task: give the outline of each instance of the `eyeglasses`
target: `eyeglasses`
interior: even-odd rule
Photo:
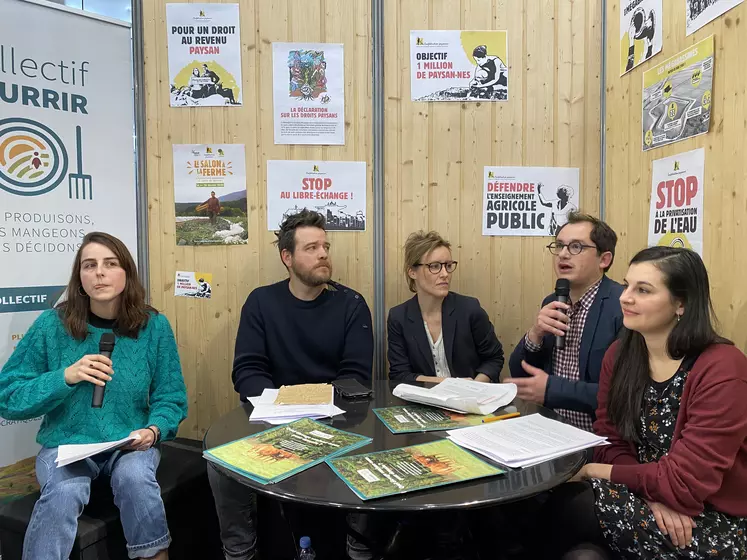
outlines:
[[[447,272],[450,273],[454,272],[457,266],[457,261],[449,261],[447,262],[418,263],[414,264],[413,267],[423,266],[427,267],[429,271],[433,274],[439,274],[443,267],[445,267]]]
[[[560,255],[565,247],[566,247],[571,255],[576,255],[580,254],[584,250],[590,248],[598,248],[593,245],[587,245],[577,241],[572,242],[567,245],[561,242],[551,242],[546,248],[554,255]]]

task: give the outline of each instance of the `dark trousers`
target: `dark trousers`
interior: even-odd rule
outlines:
[[[572,560],[607,560],[613,557],[607,547],[595,512],[595,495],[591,483],[585,481],[564,483],[547,494],[538,516],[536,527],[542,527],[545,534],[540,538],[535,534],[533,539],[526,544],[531,553],[531,557],[538,558]]]

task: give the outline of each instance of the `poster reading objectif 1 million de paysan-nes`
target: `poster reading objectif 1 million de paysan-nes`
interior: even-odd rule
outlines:
[[[411,97],[413,101],[431,101],[435,102],[452,101],[468,102],[507,101],[509,96],[508,83],[508,51],[506,31],[419,30],[410,32]]]

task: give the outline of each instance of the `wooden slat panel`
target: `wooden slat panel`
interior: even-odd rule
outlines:
[[[612,277],[621,279],[627,269],[627,261],[639,250],[646,246],[651,184],[652,161],[702,147],[706,150],[704,185],[705,222],[704,237],[704,260],[709,271],[714,305],[725,336],[732,338],[742,350],[747,349],[747,336],[743,327],[747,319],[747,293],[744,289],[744,278],[747,271],[747,253],[741,245],[739,234],[747,220],[747,194],[744,188],[747,178],[744,137],[747,132],[747,107],[744,102],[747,86],[742,54],[747,46],[747,3],[736,7],[688,38],[685,33],[685,7],[682,3],[667,10],[663,23],[664,45],[662,53],[620,78],[615,64],[609,64],[607,75],[607,151],[606,185],[607,220],[621,238]],[[715,63],[710,132],[706,135],[690,139],[644,153],[641,148],[641,120],[642,72],[712,34],[715,34]],[[608,13],[607,29],[609,37],[616,37],[619,32],[619,4],[611,1]],[[619,60],[619,43],[610,39],[607,46],[608,61]]]
[[[387,272],[386,301],[387,309],[411,297],[402,275],[402,246],[409,233],[418,229],[435,229],[451,241],[455,257],[461,262],[452,282],[454,290],[479,298],[494,323],[508,354],[535,318],[541,300],[553,286],[550,254],[546,250],[547,238],[528,239],[481,236],[483,166],[488,165],[525,165],[572,166],[582,168],[582,207],[596,215],[599,201],[599,83],[601,55],[592,51],[601,48],[601,10],[591,2],[560,0],[459,0],[386,0],[385,51],[385,111],[386,195],[385,248]],[[409,33],[412,29],[508,29],[509,99],[508,103],[414,103],[410,101]]]
[[[335,279],[361,292],[372,305],[373,287],[371,261],[373,251],[371,173],[371,65],[370,0],[241,0],[240,5],[243,85],[243,106],[222,108],[169,108],[165,0],[149,0],[144,5],[145,70],[151,293],[153,304],[166,313],[176,333],[189,396],[190,412],[180,431],[181,436],[200,437],[219,416],[237,405],[230,378],[235,337],[242,305],[251,289],[287,277],[273,244],[274,236],[266,227],[266,160],[274,159],[356,160],[368,162],[368,229],[365,233],[337,232],[330,234]],[[244,247],[175,247],[172,143],[244,143],[246,154],[249,243]],[[272,114],[272,41],[333,42],[345,44],[346,145],[330,147],[274,145]],[[173,297],[175,270],[207,271],[214,275],[213,298],[209,301],[195,301]]]

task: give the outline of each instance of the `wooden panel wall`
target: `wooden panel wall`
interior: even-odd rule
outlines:
[[[733,339],[742,350],[747,350],[747,291],[744,286],[747,273],[747,253],[740,233],[747,222],[747,170],[745,137],[747,133],[747,78],[744,55],[747,45],[747,3],[738,6],[690,36],[685,35],[685,2],[665,2],[664,45],[662,52],[623,77],[618,76],[619,41],[610,39],[607,45],[607,105],[606,200],[608,221],[620,236],[618,262],[611,275],[620,280],[628,267],[623,266],[636,252],[646,246],[651,186],[652,161],[702,147],[706,150],[704,185],[705,222],[704,239],[704,260],[709,271],[712,297],[724,334]],[[642,72],[712,34],[715,34],[715,62],[710,133],[647,152],[641,150]],[[619,36],[619,1],[609,1],[607,31],[610,38]]]
[[[367,160],[369,173],[368,218],[372,219],[371,166],[372,133],[370,0],[240,0],[243,86],[243,106],[222,108],[170,108],[165,11],[166,0],[143,1],[144,19],[145,77],[151,295],[153,304],[167,314],[176,333],[189,395],[189,415],[179,434],[185,437],[202,437],[213,421],[238,403],[229,378],[241,306],[252,289],[287,277],[273,244],[274,235],[266,230],[266,160],[271,159]],[[172,143],[244,143],[246,148],[249,233],[249,244],[236,247],[176,247],[175,240]],[[345,43],[346,145],[333,147],[274,146],[272,112],[272,41],[325,42]],[[330,234],[335,279],[360,291],[372,306],[373,284],[371,264],[373,234],[370,228],[364,233],[338,232]],[[175,270],[212,272],[214,281],[212,300],[200,301],[173,297]]]
[[[580,167],[581,171],[581,210],[599,214],[601,19],[600,2],[569,0],[385,0],[385,70],[386,294],[387,309],[411,297],[404,280],[402,244],[410,233],[419,229],[435,229],[452,242],[454,254],[460,265],[453,278],[454,291],[478,297],[492,319],[507,356],[534,320],[543,296],[550,292],[554,283],[550,254],[545,248],[550,238],[483,237],[481,226],[484,165]],[[415,103],[410,100],[409,32],[418,29],[491,29],[508,31],[509,101],[501,103]]]

